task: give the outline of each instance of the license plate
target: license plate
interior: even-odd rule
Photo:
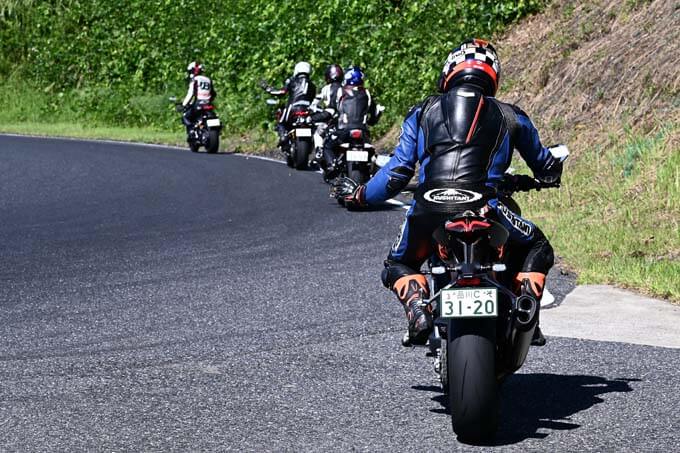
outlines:
[[[347,161],[358,162],[368,162],[368,151],[347,150],[346,155],[346,159]]]
[[[220,126],[220,119],[216,118],[212,119],[208,119],[206,123],[207,125],[207,127],[215,127]]]
[[[312,132],[311,129],[305,128],[298,128],[300,129],[295,129],[295,133],[296,137],[310,137],[312,136]]]
[[[441,290],[441,317],[448,318],[472,318],[497,317],[497,288],[456,288]]]

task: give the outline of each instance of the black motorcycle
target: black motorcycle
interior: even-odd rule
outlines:
[[[314,144],[313,134],[315,125],[311,121],[311,111],[306,107],[301,106],[297,107],[293,107],[289,113],[289,126],[286,132],[286,137],[284,142],[280,144],[280,150],[286,157],[286,162],[288,166],[299,170],[307,169]],[[276,122],[280,123],[284,110],[284,108],[277,99],[267,99],[266,104],[277,107],[275,114]]]
[[[198,152],[200,147],[203,146],[207,152],[213,154],[218,152],[219,148],[220,133],[222,126],[221,121],[217,115],[213,104],[204,104],[196,107],[199,112],[196,119],[191,126],[188,133],[187,140],[189,147],[192,152]],[[181,113],[185,112],[181,104],[176,104],[176,110]],[[171,101],[176,100],[171,97]]]
[[[376,157],[375,148],[368,140],[368,133],[361,129],[353,129],[349,131],[348,140],[340,145],[336,158],[333,164],[338,173],[337,177],[347,177],[359,184],[365,184],[375,172],[377,167],[375,163]]]
[[[424,304],[433,314],[435,327],[427,343],[444,391],[448,396],[453,430],[461,440],[476,443],[492,440],[499,421],[499,389],[505,378],[519,369],[525,361],[537,323],[540,306],[539,301],[527,295],[516,296],[511,289],[513,276],[507,271],[502,249],[510,233],[499,223],[481,215],[480,210],[468,210],[460,214],[453,215],[432,234],[439,252],[428,261],[428,271],[433,297]],[[544,188],[559,187],[559,183],[546,184],[525,175],[507,175],[496,196],[507,205],[516,205],[510,197],[516,191],[540,190]],[[470,191],[454,189],[440,196],[467,197]],[[408,333],[402,343],[409,345]]]

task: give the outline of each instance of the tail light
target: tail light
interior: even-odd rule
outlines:
[[[487,222],[476,220],[465,219],[465,220],[450,221],[446,222],[445,227],[446,231],[461,233],[469,233],[474,231],[486,229],[492,226]]]
[[[305,117],[309,115],[309,113],[308,112],[303,110],[304,111],[297,111],[292,114],[296,117]]]
[[[356,129],[350,131],[350,136],[354,139],[360,139],[362,136],[362,130]]]
[[[478,278],[474,277],[472,278],[461,278],[457,279],[457,284],[460,286],[478,286],[481,284],[481,280]]]

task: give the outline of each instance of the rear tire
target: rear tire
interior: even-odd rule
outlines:
[[[354,181],[358,184],[365,184],[370,178],[368,170],[364,165],[351,162],[347,162],[348,177]]]
[[[305,170],[308,166],[309,158],[312,146],[312,142],[305,140],[296,140],[294,152],[293,157],[295,169],[300,170]]]
[[[219,129],[209,129],[208,141],[206,147],[207,152],[213,154],[218,152],[219,148]]]
[[[450,321],[447,329],[448,375],[449,399],[453,430],[458,436],[460,440],[471,443],[484,443],[493,439],[497,428],[499,411],[498,385],[495,371],[495,345],[496,319],[473,320],[467,319],[458,321]]]

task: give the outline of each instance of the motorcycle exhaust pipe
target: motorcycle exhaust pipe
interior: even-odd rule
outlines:
[[[538,320],[539,302],[533,297],[529,295],[521,295],[515,301],[515,309],[513,315],[514,320],[509,339],[510,348],[505,360],[505,370],[510,373],[515,371],[521,367],[525,360],[528,353],[534,329]]]
[[[534,297],[527,295],[521,295],[516,300],[516,308],[514,316],[516,327],[520,330],[527,331],[534,327],[537,319],[537,315],[539,308],[539,302]]]

